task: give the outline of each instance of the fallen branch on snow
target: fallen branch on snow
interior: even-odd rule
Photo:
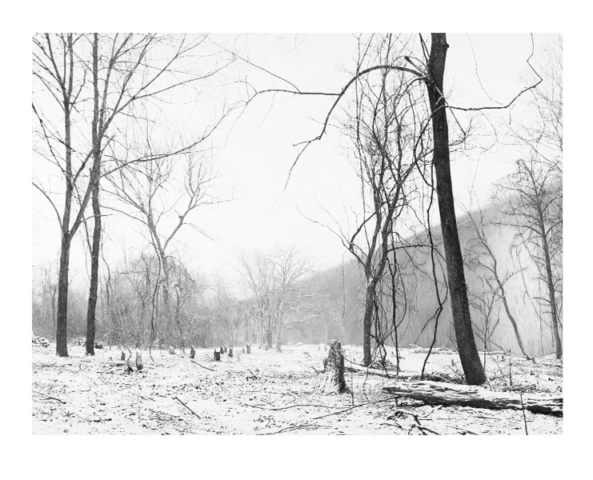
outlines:
[[[215,371],[215,370],[204,366],[200,364],[194,360],[192,358],[191,362],[194,363],[203,368],[210,371]]]
[[[176,396],[172,398],[176,399],[179,402],[194,415],[198,418],[202,418],[196,413],[182,401],[177,397]]]

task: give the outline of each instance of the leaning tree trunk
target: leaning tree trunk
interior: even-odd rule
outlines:
[[[348,391],[344,375],[344,356],[342,351],[340,342],[333,340],[330,343],[330,348],[327,359],[324,361],[325,371],[325,376],[321,387],[322,393],[328,393],[332,392],[343,393]]]
[[[462,366],[467,382],[473,385],[483,384],[486,380],[484,369],[481,363],[472,328],[462,254],[459,239],[456,218],[450,166],[449,138],[443,84],[447,48],[446,35],[434,33],[432,37],[432,41],[429,64],[429,72],[430,78],[427,85],[432,118],[434,148],[433,161],[436,177],[436,186],[446,260],[454,329]]]

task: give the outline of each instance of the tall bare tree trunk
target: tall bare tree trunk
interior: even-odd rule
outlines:
[[[64,207],[61,228],[61,245],[58,281],[58,294],[56,340],[56,356],[68,357],[67,335],[69,279],[69,265],[71,241],[75,230],[75,226],[70,231],[70,221],[73,195],[72,172],[71,121],[71,112],[70,95],[72,91],[72,76],[71,74],[68,89],[63,91],[63,97],[65,154],[65,160],[66,178]],[[68,46],[70,50],[70,71],[72,72],[73,65],[72,36],[68,35]]]
[[[432,118],[434,146],[433,161],[436,177],[438,201],[447,267],[454,328],[462,367],[468,384],[475,385],[483,384],[486,380],[485,372],[480,360],[472,328],[462,254],[458,233],[450,168],[450,158],[448,128],[443,82],[448,44],[444,33],[433,33],[432,38],[429,65],[430,80],[427,85]]]
[[[95,336],[96,324],[96,309],[98,294],[99,272],[99,259],[100,255],[102,226],[99,196],[99,187],[101,168],[101,154],[99,130],[99,102],[98,79],[98,35],[94,33],[93,46],[93,72],[94,104],[92,125],[93,163],[90,180],[92,183],[92,203],[94,220],[93,239],[91,250],[91,270],[87,316],[86,345],[86,355],[94,355]]]

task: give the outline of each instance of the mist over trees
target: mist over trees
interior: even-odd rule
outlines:
[[[68,343],[83,335],[88,355],[94,355],[95,344],[152,349],[254,344],[268,350],[296,342],[362,344],[364,366],[387,365],[389,349],[411,344],[431,348],[444,346],[458,350],[467,383],[480,385],[485,379],[479,351],[510,350],[529,358],[553,352],[562,359],[563,138],[562,105],[562,44],[554,44],[534,65],[525,59],[533,73],[504,105],[457,107],[448,98],[445,35],[359,35],[347,81],[332,91],[308,91],[203,35],[40,34],[33,37],[33,85],[34,155],[45,163],[33,172],[35,195],[50,206],[59,228],[60,244],[58,261],[35,271],[33,290],[33,332],[56,341],[56,355],[68,356]],[[181,234],[211,238],[199,220],[199,212],[223,202],[241,201],[221,193],[226,178],[217,169],[217,150],[258,100],[272,97],[272,111],[283,97],[322,101],[316,136],[297,142],[286,181],[312,149],[332,132],[344,143],[344,167],[354,169],[358,183],[358,204],[346,206],[348,221],[321,205],[313,223],[331,231],[343,246],[343,262],[325,270],[296,243],[235,252],[226,261],[235,268],[237,282],[205,276],[199,269],[200,252],[180,240]],[[478,155],[492,144],[513,145],[513,170],[490,187],[488,201],[469,206],[455,205],[456,188],[450,165],[461,155]],[[116,261],[103,253],[112,218],[120,218],[143,239]],[[70,253],[76,241],[86,248],[88,287],[72,284]],[[201,123],[186,125],[187,114],[210,91]],[[495,113],[517,107],[512,124]],[[257,84],[262,77],[273,86]]]

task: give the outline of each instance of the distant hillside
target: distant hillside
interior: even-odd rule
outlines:
[[[466,265],[466,276],[476,339],[479,349],[484,349],[485,313],[484,304],[492,306],[489,317],[490,350],[509,349],[516,354],[521,354],[511,323],[499,297],[492,301],[492,289],[486,284],[487,273],[475,260],[488,261],[479,245],[472,218],[477,222],[483,217],[485,237],[497,261],[499,276],[503,278],[512,275],[504,286],[510,311],[515,318],[528,355],[543,355],[555,352],[549,314],[537,299],[546,294],[535,264],[524,245],[518,241],[516,228],[508,225],[508,219],[493,205],[481,211],[458,217],[460,239]],[[345,343],[360,344],[362,337],[362,306],[364,299],[364,279],[360,267],[353,259],[342,266],[319,273],[307,281],[305,289],[312,297],[310,310],[317,307],[317,315],[288,332],[288,337],[302,341],[325,341],[332,337],[341,338]],[[425,347],[430,346],[434,335],[435,319],[430,320],[438,306],[431,273],[431,265],[428,248],[407,249],[408,256],[398,252],[407,292],[408,314],[398,329],[400,345],[416,344]],[[439,319],[435,345],[456,348],[450,306],[448,298]],[[440,224],[433,228],[434,244],[441,243]],[[441,297],[445,297],[445,286],[440,284]],[[437,275],[443,279],[443,271],[437,268]],[[444,255],[441,244],[438,250]]]

